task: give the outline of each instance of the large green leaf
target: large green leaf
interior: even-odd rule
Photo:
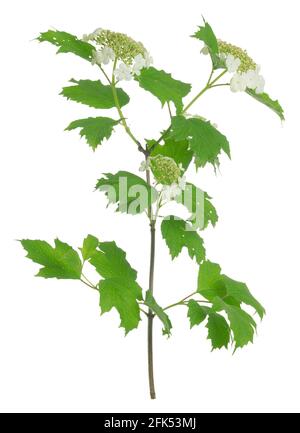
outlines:
[[[210,225],[215,226],[218,220],[218,216],[215,208],[210,200],[211,198],[207,193],[201,190],[191,183],[187,183],[184,191],[175,198],[178,203],[184,205],[188,210],[191,214],[189,221],[193,224],[194,229],[198,229],[203,230],[208,227],[209,223]]]
[[[159,144],[151,152],[151,157],[154,157],[158,155],[162,155],[171,158],[179,165],[181,164],[185,172],[189,166],[191,161],[193,157],[193,152],[189,148],[189,144],[188,140],[177,141],[170,139],[166,139],[163,145]],[[148,141],[148,145],[150,144],[149,148],[151,149],[151,145],[155,144],[155,141]]]
[[[213,351],[214,350],[224,348],[222,347],[228,348],[230,340],[230,336],[231,332],[228,324],[224,317],[214,312],[210,312],[208,319],[207,325],[206,326],[208,330],[208,337],[211,341]]]
[[[247,93],[255,99],[269,108],[277,114],[283,122],[285,120],[284,111],[278,100],[272,100],[268,94],[266,93],[258,94],[254,91],[250,89],[247,89]]]
[[[65,129],[69,131],[73,130],[77,128],[81,128],[80,135],[85,137],[87,142],[92,148],[94,150],[101,144],[104,138],[109,139],[113,131],[114,126],[120,122],[113,119],[105,117],[97,117],[93,118],[80,119],[73,122]]]
[[[112,89],[110,85],[103,85],[100,80],[93,81],[89,80],[80,80],[78,81],[73,79],[69,81],[75,85],[66,87],[62,89],[61,95],[73,101],[87,105],[93,108],[102,109],[109,109],[115,107],[115,101],[113,96]],[[129,97],[122,89],[118,88],[117,93],[119,101],[121,107],[125,105],[129,102]]]
[[[170,252],[172,259],[176,258],[180,253],[185,246],[192,260],[194,257],[199,265],[205,258],[205,250],[202,238],[198,234],[196,231],[194,231],[190,224],[185,221],[174,216],[167,216],[163,221],[161,225],[161,229],[162,235],[165,240]]]
[[[208,163],[212,164],[215,167],[219,165],[219,156],[223,150],[230,158],[230,152],[229,143],[226,137],[222,134],[209,122],[198,117],[190,118],[186,118],[183,116],[174,116],[172,120],[171,132],[169,136],[176,141],[179,141],[187,139],[189,142],[189,148],[194,153],[196,168],[203,167]]]
[[[163,330],[163,334],[166,335],[170,336],[171,334],[172,324],[168,316],[162,308],[158,305],[151,292],[147,290],[145,300],[144,302],[161,321],[162,322],[164,327]]]
[[[99,285],[100,297],[100,305],[102,314],[111,311],[112,307],[118,311],[121,321],[120,326],[125,329],[126,334],[132,330],[138,327],[140,319],[140,312],[137,300],[142,300],[142,291],[139,285],[134,281],[123,278],[111,278],[100,281]]]
[[[75,36],[66,32],[59,31],[55,30],[48,30],[47,32],[41,33],[37,40],[41,42],[48,42],[58,47],[59,47],[57,53],[72,53],[86,60],[91,61],[92,59],[93,52],[95,49],[92,45],[86,42],[79,39]]]
[[[171,74],[166,73],[162,70],[158,70],[153,67],[144,68],[136,79],[139,83],[140,87],[151,93],[159,99],[163,105],[167,102],[173,102],[179,114],[182,111],[183,105],[182,99],[189,93],[191,89],[191,85],[172,78]]]
[[[194,300],[190,300],[188,303],[188,316],[190,320],[190,322],[191,328],[202,323],[206,318],[210,312],[210,308],[199,305],[199,303]]]
[[[102,277],[106,279],[115,278],[124,278],[128,280],[136,280],[137,273],[130,265],[126,259],[126,253],[122,249],[117,246],[115,242],[100,242],[98,248],[92,255],[90,259],[90,263],[94,266],[96,270]]]
[[[55,247],[53,247],[45,241],[37,240],[22,240],[21,243],[24,248],[27,252],[27,257],[33,261],[43,266],[38,272],[37,276],[46,278],[69,279],[81,279],[82,263],[77,252],[72,247],[67,244],[62,242],[58,239],[55,239]]]
[[[261,319],[265,316],[265,311],[261,304],[256,300],[250,292],[246,284],[234,280],[225,275],[221,274],[221,269],[219,265],[206,260],[200,267],[198,278],[198,292],[203,296],[210,301],[213,301],[216,296],[222,299],[228,304],[235,304],[235,307],[241,303],[248,305],[255,309]]]
[[[124,212],[134,215],[143,212],[152,203],[156,201],[157,197],[157,193],[155,189],[149,186],[147,182],[138,176],[125,171],[120,171],[115,174],[104,174],[105,177],[98,180],[96,188],[101,191],[105,191],[109,203],[118,203],[117,211]]]
[[[235,306],[229,305],[222,300],[222,299],[218,297],[213,300],[213,308],[219,311],[225,311],[229,321],[235,343],[235,349],[244,347],[246,345],[253,342],[254,335],[256,327],[256,323],[250,315],[240,308]]]
[[[130,265],[126,259],[126,253],[113,242],[100,242],[97,249],[92,255],[89,261],[103,279],[99,284],[100,298],[100,305],[102,314],[107,312],[114,308],[118,311],[121,321],[120,326],[125,329],[126,334],[130,331],[138,326],[140,319],[140,311],[138,301],[142,299],[142,290],[136,281],[137,273]]]

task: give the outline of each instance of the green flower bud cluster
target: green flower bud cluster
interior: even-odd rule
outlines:
[[[178,182],[181,175],[181,171],[177,164],[172,158],[163,156],[158,154],[156,157],[151,158],[150,162],[150,166],[153,174],[158,183],[165,185],[171,185],[174,183]]]
[[[238,70],[238,72],[243,73],[247,72],[250,70],[255,70],[257,66],[257,65],[253,60],[248,54],[247,51],[246,51],[241,48],[223,41],[222,40],[218,40],[219,50],[220,53],[226,55],[226,56],[230,54],[234,56],[235,58],[239,58],[241,62],[241,64]]]
[[[101,30],[97,35],[95,39],[96,43],[103,47],[109,47],[114,51],[116,58],[122,60],[126,65],[131,65],[135,57],[140,54],[144,56],[146,50],[141,42],[137,42],[130,37],[123,33],[113,32],[109,30]]]

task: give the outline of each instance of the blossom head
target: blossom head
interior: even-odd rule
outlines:
[[[246,51],[241,48],[220,40],[218,41],[220,56],[224,63],[225,67],[229,73],[234,73],[234,74],[230,82],[230,87],[233,92],[243,92],[249,89],[255,91],[258,95],[264,92],[265,81],[262,75],[260,75],[260,68],[248,54]]]
[[[141,42],[138,42],[133,39],[125,34],[101,29],[97,34],[94,40],[96,43],[102,47],[108,47],[113,50],[117,59],[121,60],[125,65],[131,65],[136,57],[139,55],[144,56],[147,52],[145,48]]]
[[[165,185],[171,185],[178,182],[181,175],[181,171],[180,168],[172,158],[166,157],[161,155],[157,155],[156,157],[151,158],[150,166],[154,176],[158,183]]]
[[[237,71],[241,73],[245,73],[249,71],[250,70],[256,70],[257,66],[257,65],[252,58],[248,55],[247,51],[246,51],[239,47],[221,40],[218,40],[219,51],[221,55],[225,56],[227,59],[229,55],[235,59],[239,59],[240,62]]]

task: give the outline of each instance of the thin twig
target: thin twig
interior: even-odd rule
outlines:
[[[99,293],[99,289],[95,286],[85,281],[81,278],[80,281],[86,285],[87,286],[93,289],[94,290],[98,291]]]

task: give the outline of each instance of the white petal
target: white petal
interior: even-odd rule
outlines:
[[[241,92],[246,90],[247,86],[247,84],[245,74],[242,74],[238,73],[234,75],[231,80],[230,85],[231,90],[236,93],[237,92]]]
[[[257,94],[261,94],[264,93],[265,84],[265,80],[263,76],[260,75],[258,78],[258,83],[256,88],[256,92]]]
[[[241,63],[241,61],[239,58],[235,58],[233,55],[229,54],[226,59],[226,65],[228,72],[233,73],[237,71]]]
[[[255,70],[251,70],[246,73],[245,72],[245,76],[247,88],[254,90],[256,89],[259,81],[259,77],[256,71]]]

